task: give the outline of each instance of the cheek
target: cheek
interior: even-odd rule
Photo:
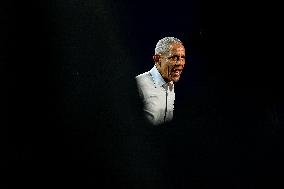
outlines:
[[[163,69],[161,69],[165,74],[167,72],[168,68],[169,67],[165,64],[161,67]]]

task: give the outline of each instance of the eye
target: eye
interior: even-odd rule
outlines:
[[[176,55],[172,56],[167,58],[171,61],[176,61],[180,60],[181,61],[185,61],[185,56],[182,56],[180,57]]]
[[[172,56],[168,58],[169,60],[173,61],[177,61],[178,59],[178,57],[176,56]]]

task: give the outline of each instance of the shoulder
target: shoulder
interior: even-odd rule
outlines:
[[[141,74],[140,74],[135,77],[137,81],[138,80],[145,79],[145,78],[150,77],[150,72],[148,71],[146,72],[145,72]]]
[[[149,71],[144,73],[143,73],[136,76],[135,78],[138,85],[143,85],[151,83],[152,79]]]

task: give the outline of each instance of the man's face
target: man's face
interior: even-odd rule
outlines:
[[[178,44],[174,43],[170,45],[170,49],[169,52],[163,55],[161,55],[156,63],[157,68],[162,76],[166,82],[171,82],[169,81],[177,82],[179,79],[184,67],[185,63],[185,49],[183,45],[182,44]]]

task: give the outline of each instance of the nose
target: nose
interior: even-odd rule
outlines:
[[[185,62],[183,58],[179,57],[175,64],[178,65],[184,65],[185,63]]]

